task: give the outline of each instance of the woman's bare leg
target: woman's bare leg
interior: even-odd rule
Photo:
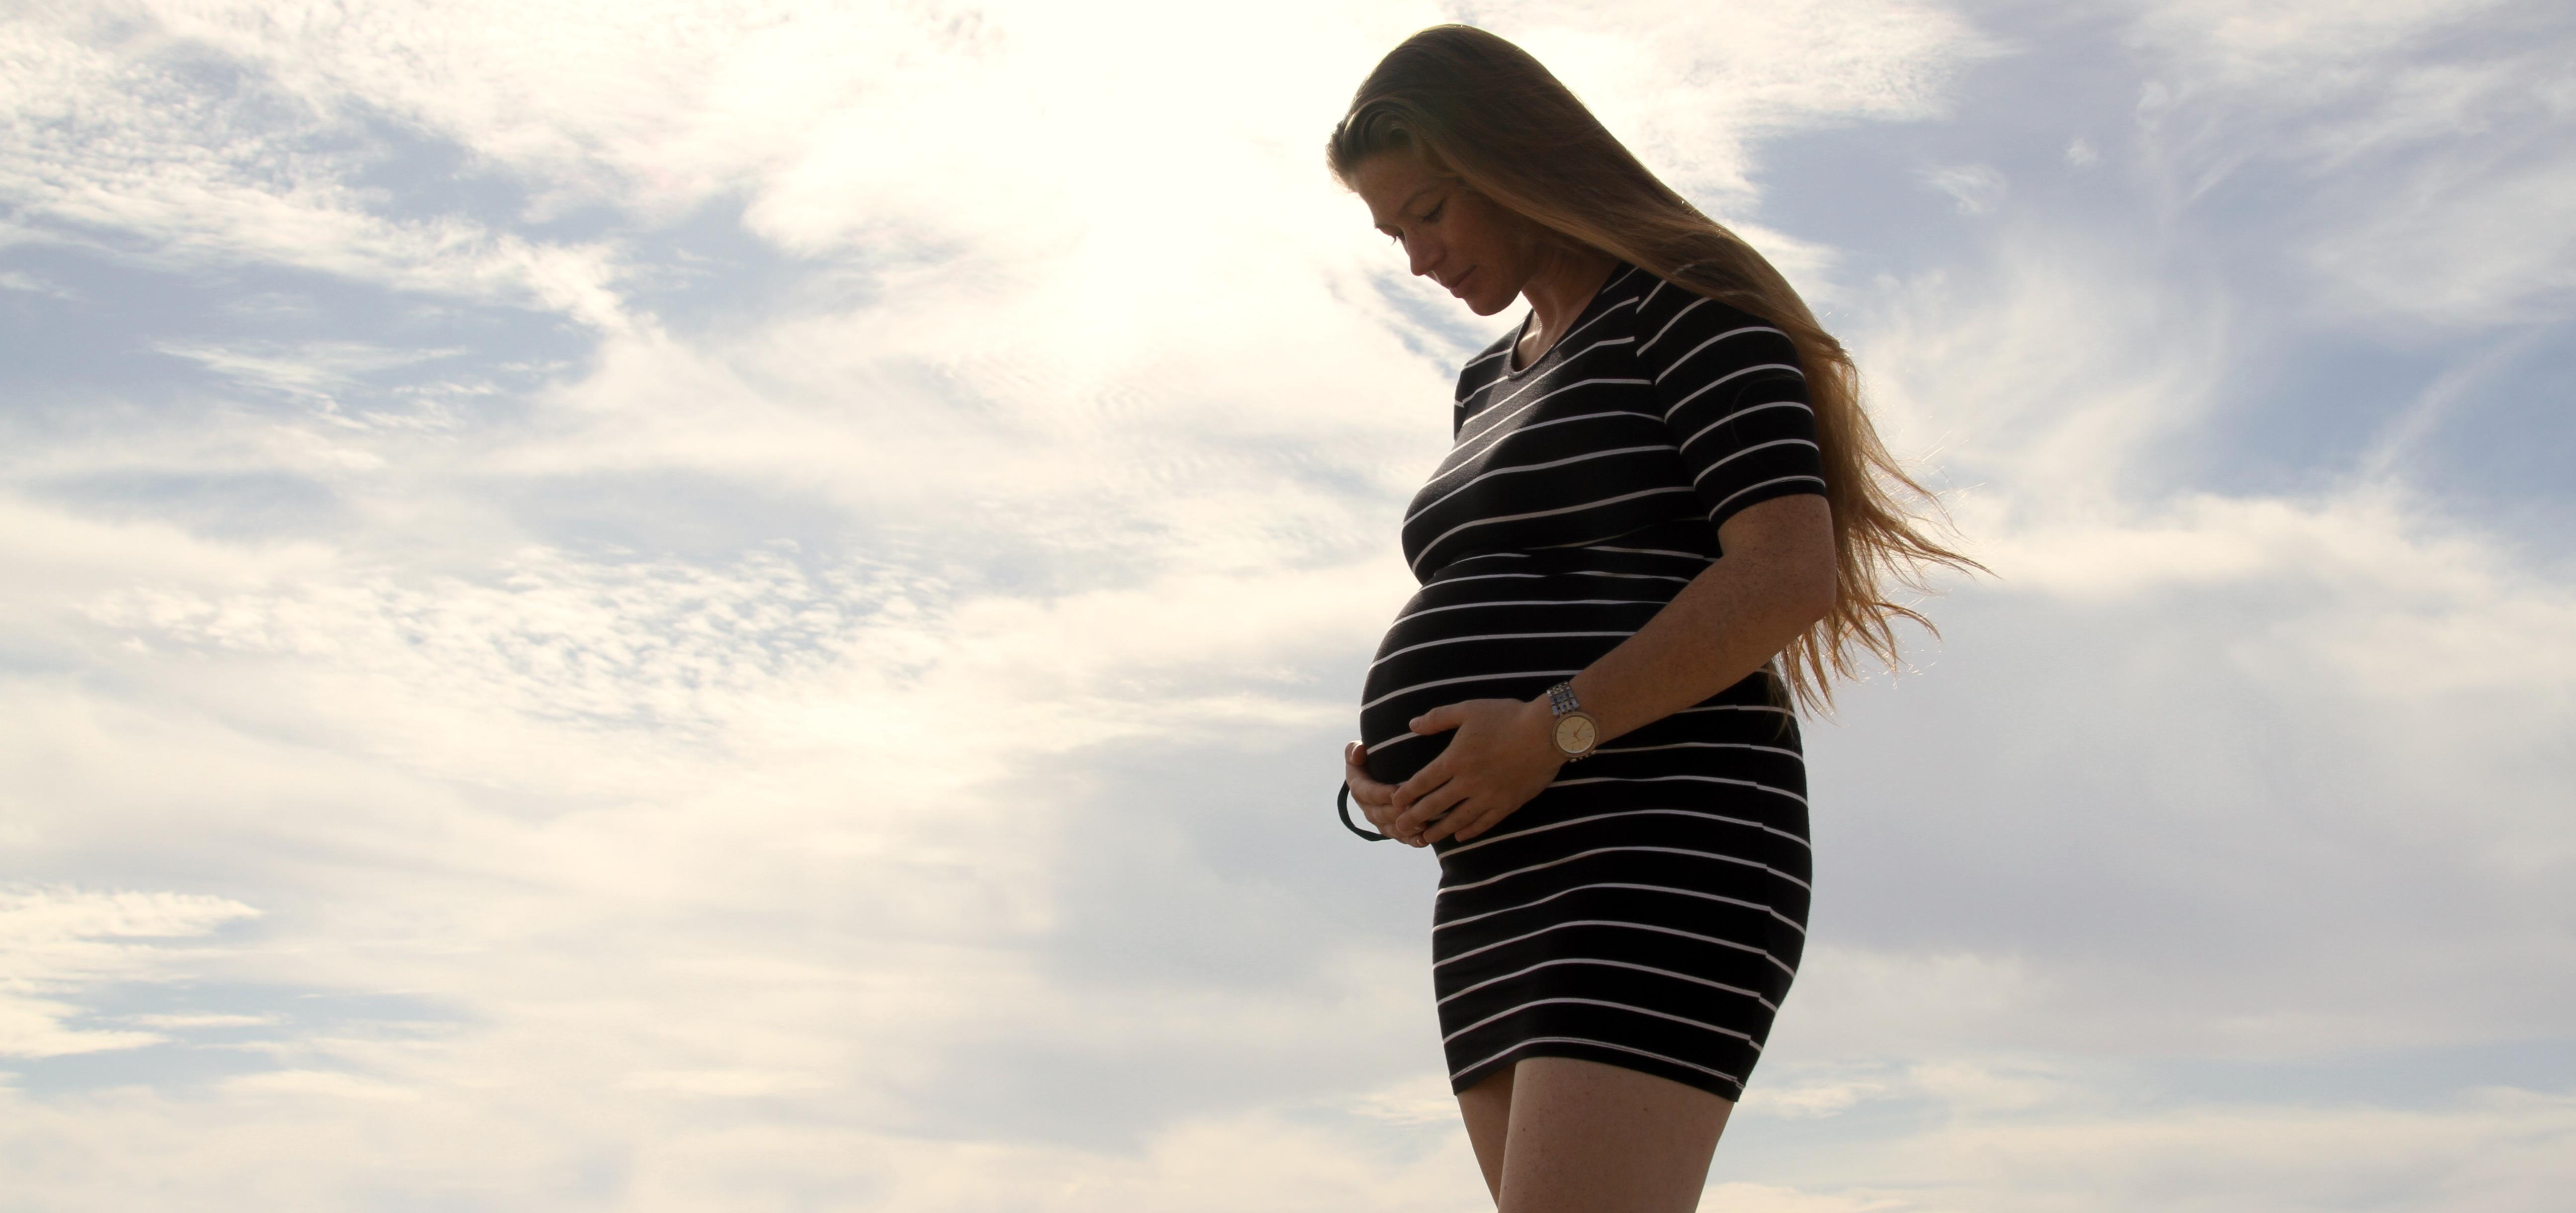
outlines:
[[[1675,1081],[1627,1069],[1573,1058],[1533,1057],[1516,1062],[1500,1092],[1508,1121],[1501,1148],[1497,1202],[1500,1213],[1689,1213],[1696,1209],[1713,1151],[1733,1106],[1732,1101]],[[1481,1108],[1470,1108],[1470,1099],[1493,1084],[1489,1081],[1460,1096],[1476,1151],[1492,1185],[1498,1167],[1477,1127]]]
[[[1480,1168],[1497,1205],[1501,1202],[1506,1136],[1509,1128],[1515,1068],[1507,1066],[1457,1096],[1465,1126]]]

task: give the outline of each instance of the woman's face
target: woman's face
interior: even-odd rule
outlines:
[[[1408,252],[1411,273],[1433,278],[1480,315],[1491,315],[1511,305],[1538,267],[1538,226],[1448,177],[1433,173],[1418,156],[1406,150],[1378,154],[1356,165],[1350,175],[1351,185],[1368,206],[1377,229],[1396,239]]]

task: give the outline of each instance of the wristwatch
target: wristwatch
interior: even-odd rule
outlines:
[[[1555,717],[1551,732],[1551,740],[1563,758],[1570,762],[1590,756],[1596,750],[1601,735],[1598,720],[1581,708],[1569,682],[1561,682],[1548,689],[1549,704]]]

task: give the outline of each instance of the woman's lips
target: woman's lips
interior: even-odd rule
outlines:
[[[1472,267],[1457,278],[1445,284],[1454,296],[1459,294],[1459,287],[1473,275],[1478,267]]]

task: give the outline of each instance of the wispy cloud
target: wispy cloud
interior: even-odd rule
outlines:
[[[2553,5],[2498,2],[2209,6],[2183,2],[2151,6],[2132,31],[2159,71],[2142,104],[2155,145],[2196,192],[2263,165],[2301,181],[2302,202],[2284,209],[2286,243],[2327,288],[2311,306],[2364,324],[2476,326],[2564,317],[2576,278],[2576,220],[2550,202],[2576,181],[2576,159],[2563,136],[2576,104],[2562,67],[2576,38]]]
[[[186,945],[167,942],[208,935],[227,922],[258,915],[252,907],[224,898],[166,893],[126,893],[25,886],[0,891],[0,1056],[39,1058],[139,1047],[166,1039],[161,1033],[73,1023],[83,1012],[75,998],[108,982],[168,980],[184,970]],[[128,1021],[146,1029],[188,1026],[148,1020]]]
[[[2008,193],[2008,182],[1995,168],[1982,164],[1943,167],[1925,170],[1922,174],[1925,183],[1935,190],[1949,196],[1962,214],[1977,215],[1991,212]]]

